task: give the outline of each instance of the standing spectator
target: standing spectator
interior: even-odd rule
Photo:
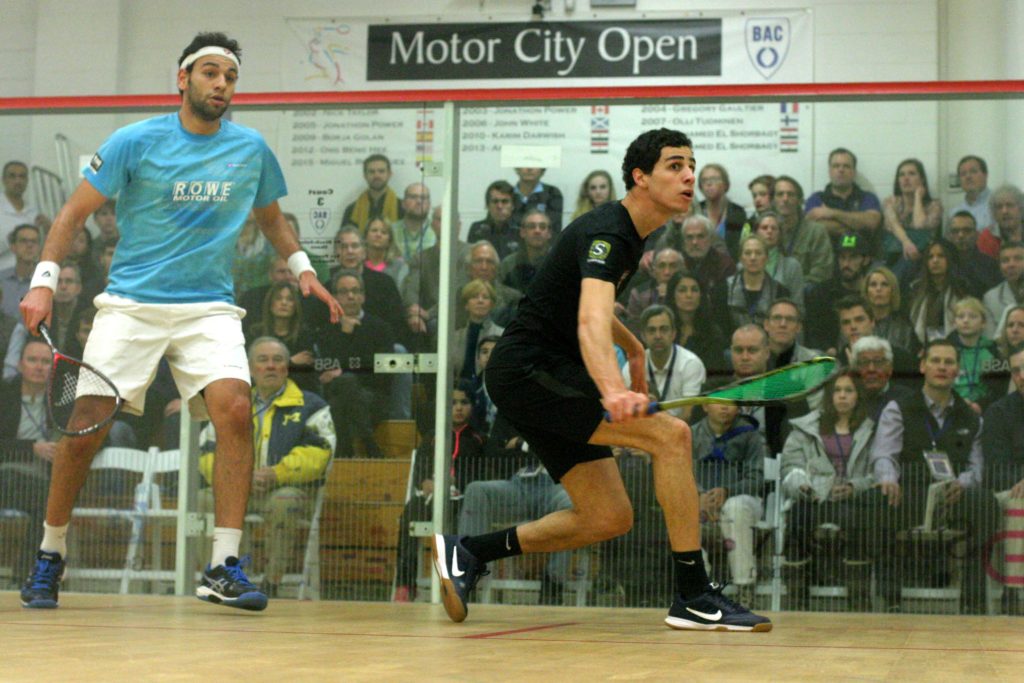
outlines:
[[[682,223],[681,230],[678,234],[673,230],[668,230],[658,242],[656,248],[670,247],[683,253],[685,271],[694,276],[705,294],[709,297],[716,286],[724,283],[725,279],[736,272],[735,262],[721,243],[716,243],[713,238],[713,227],[709,219],[702,215],[693,215],[685,218]]]
[[[786,287],[772,278],[765,270],[767,259],[767,245],[759,235],[750,235],[740,242],[741,256],[741,268],[737,273],[726,280],[725,285],[714,292],[715,310],[719,316],[723,330],[734,330],[743,325],[751,323],[758,325],[762,324],[773,301],[781,297],[790,297],[791,293]]]
[[[684,270],[674,275],[669,281],[667,287],[668,294],[665,304],[672,312],[677,324],[677,335],[675,343],[697,355],[704,366],[708,377],[724,374],[730,374],[731,370],[723,352],[727,345],[727,340],[715,322],[711,311],[712,305],[708,293],[697,279],[688,271]]]
[[[1003,277],[1002,281],[984,294],[984,303],[988,313],[987,320],[986,335],[990,337],[996,336],[1001,328],[1002,321],[1006,310],[1013,306],[1024,304],[1024,243],[1004,242],[999,248],[999,271]]]
[[[409,262],[409,272],[402,286],[402,297],[407,309],[407,325],[414,338],[414,348],[423,349],[432,347],[430,341],[436,334],[436,326],[438,295],[440,286],[440,242],[415,256]],[[459,288],[468,281],[469,245],[458,238],[460,224],[457,219],[452,219],[451,224],[454,258],[452,278],[452,287]],[[441,207],[435,207],[432,212],[431,229],[440,240],[442,226]]]
[[[390,223],[393,241],[402,258],[408,260],[437,243],[437,235],[430,229],[431,199],[429,188],[423,183],[413,183],[406,187],[402,202],[404,214],[400,220]],[[368,230],[370,223],[368,221],[365,233],[369,238]]]
[[[752,196],[753,211],[748,218],[748,222],[752,225],[756,224],[757,216],[764,212],[772,209],[775,177],[767,174],[758,176],[747,184]]]
[[[605,203],[617,199],[612,178],[608,172],[603,170],[595,170],[588,174],[581,185],[578,195],[575,210],[571,218],[574,220],[585,213]]]
[[[249,361],[252,377],[252,418],[254,437],[252,493],[248,505],[248,511],[264,515],[267,532],[264,537],[267,558],[264,585],[268,597],[274,597],[287,567],[290,553],[301,525],[310,519],[315,496],[310,488],[322,482],[336,443],[335,429],[330,410],[322,398],[313,393],[301,390],[288,376],[290,350],[276,337],[260,337],[249,346]],[[200,436],[199,470],[208,486],[212,486],[217,436],[212,422],[204,428]],[[199,512],[212,512],[214,502],[211,487],[200,490]]]
[[[926,248],[924,254],[924,268],[920,276],[910,287],[910,301],[909,316],[918,340],[922,345],[934,339],[943,338],[953,331],[954,325],[953,305],[967,294],[956,269],[956,252],[952,244],[940,238],[932,241]]]
[[[740,239],[743,228],[746,223],[746,214],[741,206],[729,200],[727,194],[730,188],[729,175],[725,168],[718,164],[710,163],[704,165],[699,173],[698,182],[699,188],[704,197],[699,206],[700,214],[707,216],[711,222],[714,232],[725,244],[727,251],[734,260],[738,260],[740,255]]]
[[[988,290],[1000,283],[997,260],[981,252],[976,245],[979,236],[974,216],[969,212],[964,210],[956,213],[951,218],[947,227],[949,238],[956,248],[960,273],[969,294],[981,298]]]
[[[545,212],[539,209],[531,209],[525,213],[519,226],[519,232],[522,248],[501,260],[498,277],[500,282],[521,292],[525,292],[540,264],[547,254],[551,245],[553,235],[550,219]]]
[[[34,205],[24,198],[28,183],[28,166],[20,161],[9,161],[4,164],[0,178],[3,190],[0,196],[0,235],[7,235],[19,225],[29,224],[45,230],[48,226],[47,220]],[[15,266],[15,257],[4,245],[0,245],[0,270]]]
[[[809,284],[817,284],[828,280],[833,276],[834,254],[833,246],[824,225],[809,218],[803,213],[804,192],[802,186],[794,179],[788,176],[779,176],[775,182],[773,190],[773,205],[781,220],[783,250],[787,255],[796,258],[800,263],[805,281]]]
[[[869,244],[869,253],[873,255],[879,251],[879,238],[878,231],[882,222],[881,205],[876,195],[861,189],[855,181],[857,172],[857,158],[849,149],[837,148],[830,152],[828,159],[830,182],[823,191],[816,192],[808,198],[805,207],[807,218],[821,223],[829,233],[835,246],[846,232],[855,232]]]
[[[507,181],[499,180],[491,183],[485,193],[485,202],[487,213],[486,217],[471,224],[467,238],[468,243],[474,243],[483,240],[490,242],[498,252],[499,258],[504,258],[516,251],[520,246],[517,224],[513,218],[515,190]]]
[[[363,263],[364,267],[370,270],[387,275],[395,282],[396,286],[400,286],[408,272],[408,268],[401,254],[395,243],[394,229],[381,219],[375,218],[368,222],[365,239],[365,245],[366,257]],[[424,227],[425,232],[433,232]]]
[[[0,288],[3,292],[2,302],[3,312],[12,317],[20,318],[19,305],[23,297],[28,293],[33,273],[39,258],[41,244],[41,230],[33,224],[22,224],[13,229],[7,236],[7,243],[15,259],[14,265],[0,271]]]
[[[954,384],[954,390],[979,416],[997,397],[998,388],[994,371],[998,364],[998,351],[994,341],[983,335],[986,324],[986,311],[982,302],[973,297],[965,297],[954,304],[955,330],[947,337],[956,347],[960,371]]]
[[[371,218],[379,217],[391,224],[403,216],[404,210],[400,203],[396,194],[388,185],[392,175],[391,162],[384,154],[374,153],[365,158],[363,162],[363,173],[367,188],[344,211],[341,225],[356,225],[361,235],[365,233],[365,229]]]
[[[803,309],[804,282],[802,268],[796,259],[783,253],[781,249],[781,225],[779,216],[774,211],[766,210],[756,216],[753,226],[753,233],[761,236],[768,248],[768,259],[766,265],[766,271],[771,277],[789,290],[793,299]]]
[[[987,163],[983,158],[973,155],[968,155],[961,158],[957,165],[957,171],[960,187],[965,192],[964,201],[953,207],[950,212],[951,217],[962,211],[968,212],[973,216],[977,230],[982,230],[993,224],[989,201],[991,196],[991,191],[987,186],[988,172]],[[948,222],[947,230],[952,226]]]
[[[920,259],[920,252],[938,233],[942,223],[942,205],[939,199],[931,197],[923,164],[918,159],[906,159],[898,165],[894,182],[893,195],[883,201],[883,251],[885,263],[893,270],[900,279],[911,269],[913,263]]]
[[[652,400],[661,402],[699,394],[706,379],[705,368],[699,357],[676,343],[677,330],[676,321],[671,309],[663,305],[652,305],[643,311],[639,326],[642,339],[645,345],[645,364],[647,375],[647,384]],[[689,418],[692,408],[688,406],[669,410],[671,414],[684,420]],[[628,363],[621,369],[627,386],[631,386],[630,368]]]
[[[908,319],[901,309],[901,294],[898,280],[894,272],[883,266],[876,266],[869,271],[862,284],[860,293],[864,301],[869,305],[875,323],[874,334],[887,340],[896,348],[904,349],[916,355],[920,345]]]
[[[515,169],[518,179],[513,187],[514,193],[512,220],[514,224],[519,225],[529,210],[535,208],[545,212],[550,219],[552,232],[557,235],[562,229],[563,195],[559,188],[552,185],[542,183],[541,179],[547,170],[543,168],[524,168],[520,167]]]
[[[1003,242],[1024,242],[1024,193],[1014,185],[1004,185],[992,193],[990,199],[990,209],[994,222],[987,227],[979,234],[977,245],[980,251],[994,258],[998,258],[999,248]]]

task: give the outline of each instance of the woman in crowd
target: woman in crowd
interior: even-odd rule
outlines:
[[[753,211],[748,220],[751,225],[756,224],[757,216],[772,209],[772,199],[774,191],[774,184],[775,180],[774,176],[768,175],[760,175],[752,180],[748,185],[752,197]]]
[[[575,210],[572,216],[573,220],[587,212],[609,201],[615,200],[616,196],[611,175],[603,170],[595,170],[588,174],[581,185],[578,195]]]
[[[319,386],[314,368],[314,337],[303,323],[301,298],[295,285],[288,282],[278,282],[271,285],[264,299],[261,318],[252,328],[251,335],[252,339],[267,336],[275,337],[283,342],[292,354],[289,365],[289,376],[302,389],[319,393]]]
[[[93,238],[88,229],[78,230],[72,242],[70,251],[65,258],[64,265],[72,264],[78,266],[82,285],[81,299],[90,301],[103,290],[105,283],[103,276],[93,254]]]
[[[717,287],[713,293],[715,305],[714,310],[720,319],[720,326],[726,335],[730,335],[737,327],[750,323],[761,325],[767,316],[769,308],[774,300],[781,297],[791,298],[791,293],[789,289],[772,278],[766,270],[768,255],[768,246],[761,236],[754,234],[743,239],[740,244],[740,269],[735,275],[728,277],[723,287]]]
[[[377,217],[370,220],[367,225],[365,243],[366,258],[363,264],[369,269],[389,275],[399,287],[408,273],[408,267],[401,255],[400,251],[394,243],[394,234],[390,225],[381,218]]]
[[[955,247],[949,242],[941,238],[935,238],[925,247],[923,269],[919,278],[910,286],[910,304],[909,317],[917,340],[922,346],[931,340],[948,336],[954,329],[955,316],[953,312],[953,305],[966,295],[966,290],[957,273],[957,257]]]
[[[939,235],[942,219],[942,205],[939,199],[931,197],[923,164],[918,159],[906,159],[898,165],[893,187],[893,195],[883,201],[884,236],[883,243],[885,262],[902,282],[908,277],[914,264],[921,258],[921,252],[930,241]]]
[[[786,256],[780,248],[781,238],[781,222],[777,213],[769,209],[756,215],[753,223],[754,233],[762,237],[768,249],[768,259],[766,265],[766,270],[771,277],[789,290],[792,298],[802,309],[804,284],[802,268],[798,260],[790,256]]]
[[[1024,347],[1024,306],[1018,305],[1008,308],[1004,315],[1003,326],[995,341],[999,356],[999,373],[1006,381],[1000,380],[997,387],[1000,395],[1015,391],[1016,387],[1010,376],[1009,365],[1009,357]]]
[[[496,304],[497,296],[492,284],[475,278],[461,288],[460,299],[468,317],[467,325],[456,330],[453,337],[450,349],[450,359],[453,371],[457,378],[464,378],[476,383],[476,350],[479,339],[490,335],[500,336],[505,329],[492,321],[491,316]]]
[[[725,360],[723,352],[728,345],[721,331],[715,323],[711,314],[710,298],[693,275],[685,271],[676,273],[668,282],[667,287],[668,294],[665,303],[673,312],[678,325],[676,343],[696,354],[704,364],[709,379],[716,373],[729,373],[728,364]]]
[[[738,260],[739,246],[742,231],[746,223],[746,214],[741,206],[730,201],[727,196],[730,186],[729,174],[720,164],[708,163],[701,168],[698,178],[698,186],[704,198],[699,204],[699,212],[710,219],[716,234],[723,240],[729,253],[734,260]]]
[[[790,420],[791,430],[783,448],[781,462],[784,494],[795,502],[787,517],[787,588],[795,597],[796,605],[806,600],[809,577],[830,573],[813,554],[816,530],[825,523],[839,526],[839,535],[833,539],[839,545],[829,557],[842,557],[841,579],[846,583],[851,609],[867,609],[871,571],[867,545],[873,528],[862,495],[874,486],[870,461],[870,447],[874,425],[860,399],[864,390],[857,372],[848,371],[826,384],[822,406],[804,416]]]
[[[871,308],[874,316],[875,324],[874,335],[888,340],[893,347],[907,350],[916,358],[920,345],[909,321],[901,309],[901,295],[898,279],[891,270],[883,266],[876,266],[870,270],[861,285],[861,295]]]

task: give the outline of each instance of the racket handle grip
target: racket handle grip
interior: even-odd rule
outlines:
[[[660,402],[654,401],[649,404],[645,414],[652,415],[660,411]],[[607,422],[612,422],[611,417],[609,411],[604,411],[604,415],[603,419]]]

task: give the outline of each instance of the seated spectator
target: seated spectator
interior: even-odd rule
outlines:
[[[1004,242],[1024,242],[1024,193],[1014,185],[1004,185],[992,193],[989,204],[993,222],[979,234],[977,245],[980,251],[994,258],[998,258],[1000,244]]]
[[[1024,304],[1024,243],[1004,242],[999,248],[999,271],[1002,276],[1002,281],[986,292],[984,296],[984,303],[988,313],[987,317],[986,334],[990,337],[995,337],[1001,326],[1006,310],[1013,306]]]
[[[53,295],[51,313],[50,334],[57,348],[64,349],[69,339],[74,336],[75,330],[71,324],[75,317],[75,313],[83,306],[90,304],[82,295],[83,284],[79,268],[75,265],[65,264],[60,269],[57,288]]]
[[[765,174],[756,177],[747,185],[752,197],[753,211],[748,218],[748,223],[755,226],[758,216],[765,212],[773,209],[772,204],[775,180],[774,176]]]
[[[509,322],[517,304],[523,296],[522,292],[498,281],[499,255],[492,244],[486,241],[482,241],[472,244],[468,256],[467,270],[470,280],[481,280],[491,285],[496,292],[495,311],[492,316],[496,323],[503,326]],[[456,326],[459,327],[466,324],[466,309],[456,311]]]
[[[1024,347],[1010,355],[1010,371],[1016,390],[1004,396],[988,407],[984,414],[984,427],[981,440],[984,463],[984,487],[994,492],[1004,512],[1010,509],[1019,510],[1024,508]],[[1024,556],[1024,535],[1019,534],[1021,521],[1015,517],[1005,516],[1005,531],[1019,532],[1015,535],[1008,534],[1004,547],[1007,563],[1014,557],[1018,564]],[[1003,613],[1019,616],[1024,614],[1024,602],[1021,598],[1024,585],[1005,583],[1003,590]]]
[[[640,334],[646,348],[644,358],[648,390],[653,401],[666,401],[700,394],[701,388],[706,379],[705,368],[699,357],[676,343],[677,326],[672,310],[664,305],[655,304],[644,310],[640,319]],[[685,420],[689,418],[692,408],[688,406],[669,410],[671,414]],[[628,363],[621,368],[626,386],[631,386],[631,374],[633,370]]]
[[[523,293],[536,273],[541,262],[546,256],[552,243],[553,233],[551,227],[550,219],[545,212],[539,209],[530,209],[523,216],[519,226],[521,248],[500,261],[498,281]]]
[[[715,235],[723,241],[727,251],[734,260],[740,260],[740,239],[746,220],[746,214],[741,206],[729,200],[727,194],[730,188],[729,174],[722,165],[713,163],[703,165],[699,173],[698,186],[704,198],[699,204],[699,213],[709,218]]]
[[[418,545],[406,531],[412,521],[432,521],[432,500],[435,493],[434,462],[435,439],[432,435],[424,439],[416,451],[415,468],[412,477],[414,490],[405,506],[401,523],[398,547],[399,562],[394,602],[408,602],[416,598],[416,574]],[[451,503],[462,497],[462,491],[475,479],[479,477],[484,450],[485,437],[473,427],[473,387],[467,380],[459,380],[453,388],[451,412],[452,433],[451,438],[452,451],[446,465],[449,470],[450,482],[449,495],[445,498]]]
[[[740,270],[725,281],[725,285],[713,291],[714,309],[720,318],[720,326],[725,330],[734,330],[743,325],[752,323],[756,325],[762,325],[773,300],[782,297],[789,298],[791,294],[787,288],[772,278],[765,270],[768,250],[765,242],[760,236],[752,235],[742,240],[740,245],[741,253]]]
[[[247,291],[265,284],[265,278],[269,267],[275,256],[276,252],[273,247],[263,234],[253,214],[251,212],[238,237],[232,269],[232,273],[235,289],[235,299],[238,300]]]
[[[1000,283],[1000,279],[997,260],[983,253],[977,248],[978,232],[974,217],[969,211],[960,211],[951,217],[947,232],[949,239],[956,248],[961,277],[969,294],[981,298],[990,289]]]
[[[865,336],[877,336],[871,307],[858,296],[847,296],[835,303],[835,308],[839,322],[838,335],[838,349],[829,352],[837,357],[840,364],[845,365],[851,362],[852,354],[852,346]],[[913,373],[917,358],[903,348],[892,346],[892,353],[895,372],[902,377]]]
[[[293,352],[289,360],[289,376],[304,391],[319,391],[319,385],[314,368],[314,353],[315,335],[303,324],[302,299],[295,285],[288,282],[279,282],[272,285],[265,296],[259,321],[252,325],[248,339],[267,337],[276,338]]]
[[[6,236],[19,225],[30,224],[44,230],[48,229],[49,221],[30,200],[25,198],[29,180],[29,170],[27,165],[20,161],[9,161],[4,164],[0,178],[3,191],[0,195],[0,235]],[[15,257],[11,254],[6,245],[0,244],[0,270],[15,266]]]
[[[933,238],[938,237],[942,222],[942,205],[939,199],[931,197],[923,164],[918,159],[907,159],[898,164],[893,189],[893,195],[885,199],[882,207],[884,232],[882,241],[884,262],[902,281],[911,270],[913,263],[920,259],[922,250]]]
[[[286,283],[298,288],[298,280],[291,271],[285,258],[277,256],[270,263],[266,279],[264,283],[243,293],[237,301],[237,305],[245,310],[246,314],[243,320],[243,332],[248,340],[254,338],[251,327],[262,321],[264,304],[267,294],[273,286],[279,283]]]
[[[657,243],[656,249],[670,247],[683,253],[685,270],[698,280],[702,292],[709,297],[715,288],[736,272],[736,264],[728,253],[723,244],[714,242],[713,226],[708,218],[702,215],[694,215],[684,218],[679,229],[670,224],[669,228]]]
[[[346,207],[343,214],[341,225],[355,225],[362,237],[371,218],[381,218],[390,225],[403,216],[404,210],[396,194],[388,185],[392,175],[390,160],[384,154],[374,153],[365,158],[363,162],[363,176],[368,188],[360,194],[357,199]]]
[[[595,208],[609,201],[613,201],[617,198],[612,177],[606,170],[596,170],[589,173],[581,184],[578,195],[575,210],[571,218],[573,220]]]
[[[776,281],[788,289],[797,305],[802,309],[803,303],[804,282],[802,268],[797,260],[790,256],[786,256],[781,250],[781,230],[779,216],[774,211],[766,210],[757,216],[756,220],[753,225],[752,233],[761,236],[768,248],[768,259],[766,265],[766,272]]]
[[[476,350],[480,339],[489,336],[500,336],[505,328],[496,324],[491,317],[496,305],[496,292],[491,284],[482,280],[472,280],[461,289],[460,300],[466,315],[466,325],[458,328],[453,335],[449,354],[451,366],[455,376],[476,383]]]
[[[845,233],[853,232],[866,241],[872,257],[880,252],[880,240],[879,229],[882,223],[881,206],[876,194],[862,190],[855,181],[857,173],[857,158],[849,149],[837,148],[829,153],[828,161],[830,182],[823,191],[816,192],[808,198],[804,208],[808,219],[821,223],[832,237],[834,247]]]
[[[683,269],[683,256],[676,250],[669,248],[662,248],[656,252],[653,264],[654,278],[645,284],[630,289],[628,299],[626,324],[635,334],[641,330],[641,315],[645,309],[652,305],[664,303],[668,297],[667,283],[672,277]]]
[[[880,583],[882,592],[891,609],[899,606],[900,577],[911,575],[911,563],[920,559],[895,548],[895,533],[922,525],[931,483],[944,481],[941,505],[945,523],[949,528],[965,530],[966,553],[961,598],[963,609],[969,614],[985,614],[986,584],[985,567],[987,560],[984,549],[998,527],[999,507],[992,493],[982,487],[983,456],[981,445],[981,419],[953,389],[959,369],[956,350],[949,340],[941,339],[927,343],[919,366],[924,378],[923,388],[904,399],[893,400],[882,410],[871,451],[872,472],[888,502],[883,528],[887,537]],[[938,472],[949,467],[952,478],[946,479]],[[948,460],[948,466],[938,463],[933,470],[928,462]],[[932,454],[932,461],[921,456],[926,453]]]
[[[811,349],[799,344],[798,339],[802,330],[802,315],[795,301],[785,298],[779,298],[773,302],[764,321],[763,326],[768,336],[771,355],[767,369],[775,369],[793,363],[808,361],[822,355],[818,349]]]
[[[514,169],[517,175],[517,182],[513,185],[514,195],[512,221],[515,225],[520,225],[530,209],[538,209],[545,212],[549,217],[552,232],[557,235],[561,230],[563,207],[564,202],[562,193],[559,188],[549,184],[542,183],[541,179],[547,170],[543,168],[525,168],[519,167]]]
[[[0,271],[0,289],[3,293],[2,302],[3,312],[10,316],[20,319],[19,305],[22,298],[27,294],[35,267],[38,262],[41,248],[41,231],[37,226],[30,224],[23,224],[14,228],[6,237],[7,244],[14,256],[14,265]]]
[[[498,252],[499,258],[504,258],[513,253],[520,247],[518,228],[513,216],[515,191],[512,185],[506,181],[499,180],[491,183],[485,193],[485,202],[487,214],[484,218],[471,224],[467,238],[468,243],[474,243],[485,240],[492,244]]]
[[[120,237],[116,213],[116,199],[108,198],[93,214],[93,220],[98,230],[98,234],[92,243],[93,258],[98,265],[105,250],[109,247],[116,247]]]
[[[38,337],[33,337],[23,347],[18,363],[18,375],[0,383],[0,458],[0,509],[18,510],[28,515],[28,524],[24,527],[25,533],[18,541],[22,551],[16,556],[23,559],[13,569],[13,579],[19,580],[31,572],[30,551],[37,544],[39,529],[43,526],[51,467],[57,446],[47,414],[45,389],[52,358],[49,346]]]
[[[960,371],[954,384],[954,390],[979,416],[998,396],[998,376],[999,356],[995,342],[983,334],[986,324],[986,310],[982,303],[974,297],[966,297],[954,304],[955,329],[947,339],[952,342],[957,352]]]
[[[409,263],[409,273],[402,286],[402,299],[407,308],[407,326],[415,340],[422,340],[419,345],[413,344],[416,349],[432,349],[433,345],[430,340],[436,336],[436,326],[438,295],[440,286],[440,243],[412,258]],[[458,238],[460,224],[457,219],[451,222],[454,257],[452,280],[452,287],[460,288],[468,281],[469,245]],[[435,207],[432,212],[431,229],[440,239],[442,226],[441,207]]]
[[[346,458],[355,456],[354,443],[357,439],[363,442],[367,457],[376,458],[383,457],[373,435],[373,427],[387,415],[391,389],[391,375],[384,373],[374,373],[374,353],[393,353],[395,339],[388,324],[364,308],[365,295],[364,282],[360,274],[354,271],[342,270],[334,277],[332,290],[344,313],[338,323],[323,328],[318,335],[316,367],[321,371],[319,378],[338,432],[337,456]]]
[[[287,568],[289,557],[301,524],[309,521],[315,499],[312,487],[322,483],[336,443],[334,424],[328,407],[320,396],[301,390],[288,376],[289,349],[277,338],[261,336],[250,345],[248,354],[252,381],[252,412],[255,437],[252,487],[248,505],[249,512],[264,515],[266,528],[264,539],[267,557],[264,583],[270,595],[275,595]],[[201,432],[199,469],[207,486],[212,487],[216,466],[217,434],[210,422]],[[200,490],[199,511],[203,513],[213,512],[212,488]]]
[[[2,288],[0,288],[0,355],[6,355],[13,334],[15,329],[19,323],[19,319],[4,312],[2,307],[4,294]]]
[[[666,288],[670,295],[666,297],[665,305],[671,310],[677,323],[677,331],[676,343],[699,357],[706,370],[708,377],[723,374],[731,374],[731,369],[725,358],[724,350],[727,345],[726,338],[714,321],[709,293],[702,286],[696,277],[685,270],[674,275],[669,281]]]
[[[86,229],[81,229],[76,232],[67,255],[62,265],[73,265],[78,267],[82,283],[82,296],[84,300],[90,302],[102,290],[104,281],[93,255],[93,239],[91,233]]]
[[[979,231],[993,224],[989,201],[991,196],[991,190],[987,187],[988,171],[987,164],[983,158],[975,155],[967,155],[960,159],[957,166],[957,171],[960,187],[964,192],[964,201],[951,209],[950,215],[954,216],[961,211],[966,211],[972,215],[976,226]],[[952,224],[948,223],[946,227],[947,233]]]
[[[786,564],[793,570],[788,580],[787,592],[796,595],[796,604],[806,603],[808,578],[824,574],[820,558],[814,555],[814,533],[823,524],[838,525],[844,542],[840,550],[843,570],[841,578],[847,587],[847,598],[852,610],[869,609],[871,567],[869,542],[875,531],[862,497],[873,489],[874,483],[869,462],[871,441],[874,425],[862,400],[863,387],[857,374],[848,371],[826,384],[821,408],[792,421],[792,430],[783,447],[781,462],[784,493],[795,502],[787,514]],[[807,566],[817,562],[819,566]]]
[[[874,322],[874,334],[889,341],[893,347],[906,350],[915,355],[921,346],[908,319],[901,309],[901,293],[898,279],[894,273],[884,266],[876,266],[870,270],[862,282],[860,295],[870,308]]]
[[[431,210],[431,198],[429,189],[422,183],[413,183],[406,187],[402,203],[404,214],[401,219],[390,224],[393,244],[401,257],[407,261],[437,243],[437,234],[429,229]],[[368,221],[366,233],[368,247],[372,242],[368,237],[370,224]]]
[[[953,305],[967,294],[958,275],[955,248],[947,241],[940,238],[928,245],[924,252],[924,268],[920,276],[910,287],[909,300],[910,300],[909,317],[919,343],[923,345],[931,340],[947,337],[954,328]]]
[[[1002,329],[996,339],[996,345],[1001,361],[999,370],[1009,376],[1009,359],[1011,355],[1024,346],[1024,306],[1018,305],[1007,309]],[[1012,381],[1009,386],[1010,391],[1015,390]]]
[[[835,302],[846,296],[859,294],[872,260],[866,243],[860,236],[850,233],[843,237],[836,250],[836,272],[834,277],[809,288],[805,298],[806,342],[809,346],[826,350],[836,348],[836,332],[838,328],[838,321],[835,310]]]
[[[907,398],[912,392],[907,386],[908,382],[898,383],[893,381],[894,370],[893,349],[887,340],[871,335],[866,335],[857,340],[851,347],[850,360],[850,370],[859,375],[863,389],[860,395],[860,402],[864,404],[868,416],[876,425],[882,409],[892,400]]]
[[[476,362],[476,376],[478,381],[473,394],[473,421],[475,429],[483,435],[489,435],[492,430],[496,417],[496,408],[490,398],[483,378],[492,351],[500,338],[499,336],[490,335],[481,337],[477,343]]]
[[[694,425],[692,435],[693,468],[699,494],[701,522],[705,524],[718,524],[726,550],[730,581],[739,589],[739,600],[748,604],[752,601],[757,576],[754,549],[754,528],[763,515],[763,462],[766,454],[764,441],[753,418],[740,414],[738,406],[710,404],[704,407],[706,416]]]
[[[375,218],[368,223],[366,231],[365,244],[366,258],[364,262],[365,268],[380,273],[386,274],[395,282],[396,286],[401,284],[408,272],[408,268],[399,250],[395,244],[393,228],[381,219]],[[424,227],[423,232],[433,234],[430,230]]]
[[[833,246],[824,225],[809,218],[803,213],[804,193],[801,184],[792,177],[783,175],[776,178],[773,190],[773,206],[781,221],[783,247],[786,255],[795,258],[800,263],[805,282],[812,285],[826,281],[833,277],[834,263]]]

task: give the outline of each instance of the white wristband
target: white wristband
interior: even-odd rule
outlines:
[[[293,253],[288,259],[288,264],[289,268],[295,277],[299,278],[303,272],[310,271],[315,272],[307,253],[302,250],[300,250]]]
[[[56,262],[48,261],[42,261],[37,264],[30,285],[30,289],[44,286],[55,292],[57,288],[59,278],[60,266]]]

